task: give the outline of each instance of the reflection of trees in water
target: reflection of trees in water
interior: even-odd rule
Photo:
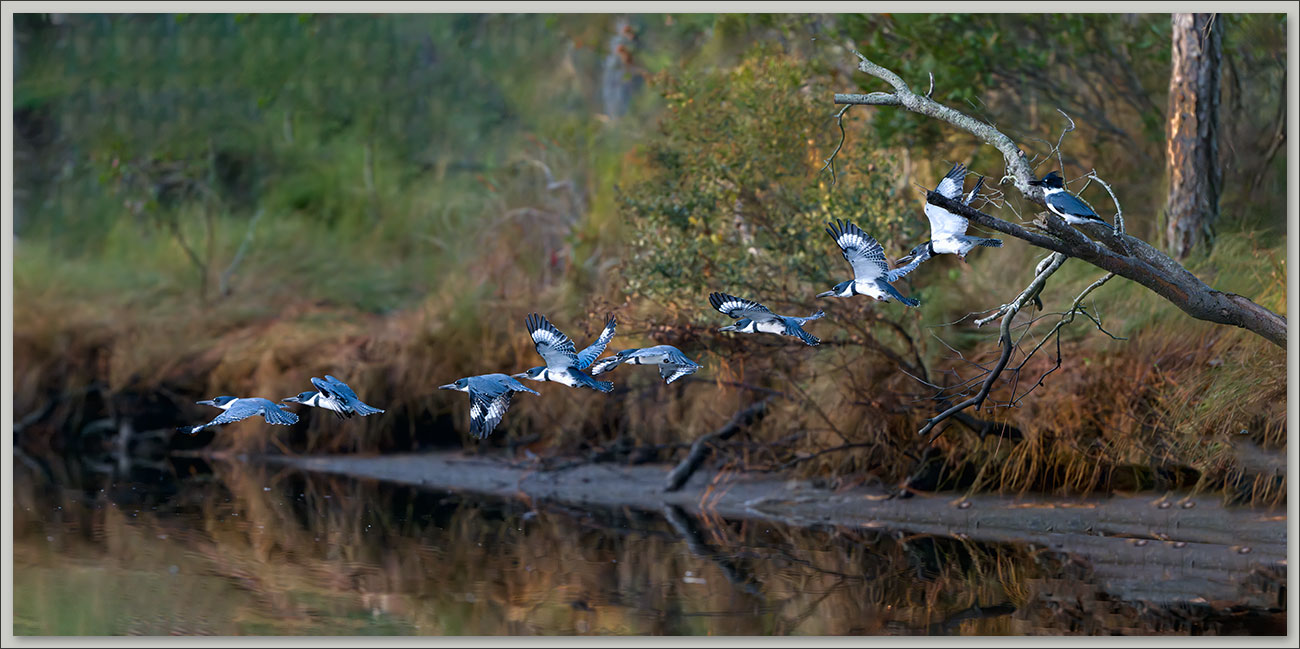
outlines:
[[[1209,633],[1260,624],[1259,611],[1214,616],[1197,607],[1146,607],[1110,600],[1089,583],[1089,569],[1058,554],[1021,546],[976,544],[956,539],[831,527],[805,529],[693,516],[683,511],[587,511],[546,503],[495,502],[336,477],[218,462],[209,480],[190,480],[157,490],[140,484],[138,504],[114,505],[106,494],[65,506],[58,518],[17,508],[18,557],[28,564],[54,565],[41,579],[64,579],[64,563],[79,563],[165,577],[172,565],[196,586],[151,603],[151,613],[131,622],[135,631],[354,633],[364,628],[387,633],[452,634],[619,633],[700,634],[859,634],[1188,632]],[[45,556],[33,549],[47,534],[60,536],[57,553]],[[157,592],[121,593],[141,606]],[[121,588],[108,580],[98,587]]]

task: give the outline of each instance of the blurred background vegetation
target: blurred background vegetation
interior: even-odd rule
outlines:
[[[312,411],[288,431],[251,421],[167,443],[256,452],[379,452],[470,445],[465,398],[434,387],[471,374],[520,371],[536,363],[522,318],[539,310],[577,341],[591,339],[611,312],[621,324],[611,351],[651,343],[675,344],[706,366],[697,376],[664,387],[654,372],[620,368],[611,397],[557,388],[517,401],[489,445],[531,444],[538,453],[634,448],[661,461],[756,398],[774,397],[772,413],[721,455],[731,465],[894,480],[924,474],[930,486],[1024,490],[1204,488],[1259,502],[1285,494],[1285,352],[1247,333],[1192,320],[1141,287],[1116,279],[1092,296],[1116,342],[1080,319],[1062,337],[1063,365],[1019,407],[978,414],[1020,428],[1024,439],[984,439],[955,425],[922,457],[914,431],[938,408],[923,380],[943,384],[993,354],[996,332],[945,323],[1003,303],[1023,287],[1042,252],[1019,243],[926,264],[900,287],[924,302],[919,311],[862,299],[818,304],[812,297],[848,274],[822,224],[849,217],[881,240],[891,260],[927,237],[920,187],[932,187],[955,161],[998,183],[1001,155],[966,134],[902,110],[857,108],[847,113],[834,179],[823,164],[841,141],[831,94],[879,87],[855,69],[854,46],[922,88],[934,74],[933,98],[999,125],[1047,170],[1067,112],[1077,124],[1060,149],[1067,179],[1098,170],[1120,196],[1129,232],[1158,243],[1165,186],[1161,178],[1170,35],[1168,15],[154,15],[15,15],[15,396],[20,450],[33,457],[97,451],[87,428],[165,430],[212,416],[192,401],[224,394],[280,399],[328,371],[389,413],[341,423]],[[1284,16],[1219,15],[1224,42],[1222,131],[1223,210],[1214,241],[1186,261],[1205,282],[1285,313],[1285,44]],[[809,326],[824,344],[713,333],[727,320],[707,307],[712,290],[729,291],[799,315],[825,306],[831,316]],[[1042,294],[1048,311],[1062,308],[1101,273],[1076,261],[1067,265]],[[1083,194],[1107,218],[1115,209],[1096,186]]]

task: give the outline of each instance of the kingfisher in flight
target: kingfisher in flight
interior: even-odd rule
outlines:
[[[819,339],[804,330],[803,325],[810,321],[821,318],[826,314],[820,310],[807,317],[784,316],[773,313],[765,306],[751,300],[740,298],[719,292],[714,292],[709,297],[710,304],[720,312],[737,320],[734,324],[720,328],[719,331],[733,331],[739,333],[768,333],[796,337],[809,346],[815,346],[820,343]]]
[[[895,299],[910,307],[919,307],[919,300],[903,296],[892,284],[915,269],[924,260],[919,258],[900,268],[890,270],[880,243],[851,222],[837,220],[835,224],[828,223],[826,230],[839,246],[854,272],[854,279],[839,283],[829,291],[818,294],[817,298],[828,297],[850,298],[855,295],[865,295],[885,302]]]
[[[491,434],[510,406],[512,394],[516,392],[527,392],[535,395],[539,394],[514,378],[504,374],[495,373],[462,378],[450,384],[439,386],[439,389],[449,389],[468,393],[471,405],[470,416],[471,427],[470,431],[473,436],[479,439],[485,438]]]
[[[316,377],[310,379],[313,385],[317,388],[317,392],[305,391],[296,396],[282,399],[283,402],[299,403],[332,411],[338,419],[351,418],[354,413],[363,416],[385,412],[385,410],[373,407],[361,401],[353,390],[344,382],[327,374],[323,380]]]
[[[579,353],[571,339],[555,327],[542,315],[534,313],[527,316],[526,325],[535,344],[535,349],[545,362],[545,366],[534,367],[522,373],[514,375],[514,378],[525,378],[539,382],[552,381],[571,387],[584,387],[606,393],[612,392],[613,382],[596,380],[582,371],[588,368],[604,350],[615,334],[616,320],[611,318],[596,341]]]
[[[979,246],[999,248],[1004,244],[1000,239],[971,236],[966,234],[969,224],[967,219],[927,200],[924,211],[930,223],[931,239],[917,246],[907,255],[897,260],[898,266],[903,266],[918,258],[924,261],[938,254],[954,254],[964,262],[967,254]],[[985,178],[980,177],[970,192],[962,199],[962,190],[967,168],[958,162],[941,181],[935,191],[949,200],[961,200],[964,205],[970,205],[982,187]]]
[[[250,417],[261,415],[268,424],[283,425],[291,425],[297,423],[299,418],[296,414],[282,408],[279,404],[264,398],[239,398],[231,396],[220,396],[208,400],[196,401],[197,405],[211,405],[224,411],[211,421],[205,424],[177,428],[180,432],[192,435],[206,428],[236,422]]]

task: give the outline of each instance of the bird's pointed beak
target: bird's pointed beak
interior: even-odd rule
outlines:
[[[299,397],[294,396],[292,397],[284,398],[281,400],[282,402],[299,403],[300,401]]]
[[[909,254],[899,258],[895,262],[895,266],[900,266],[905,265],[911,262],[915,257],[913,254]]]
[[[215,405],[215,401],[210,399],[208,400],[195,401],[196,405]]]
[[[817,298],[830,297],[832,296],[836,293],[832,290],[833,291],[827,291],[816,295]]]
[[[447,385],[442,385],[437,388],[439,389],[455,389],[455,384],[445,384]]]
[[[524,373],[519,373],[511,375],[512,378],[519,379],[524,379],[529,378],[527,372],[522,372]]]
[[[722,332],[730,331],[734,331],[735,329],[734,325],[729,325],[720,328],[719,331]]]
[[[1042,186],[1043,184],[1041,180],[1031,180],[1027,182],[1031,186]]]

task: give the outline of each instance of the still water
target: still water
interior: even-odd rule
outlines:
[[[975,544],[950,538],[839,528],[808,529],[692,516],[683,511],[579,510],[551,503],[498,500],[256,465],[173,459],[148,469],[84,471],[38,471],[15,463],[14,632],[19,635],[316,634],[518,635],[549,634],[940,634],[1285,633],[1285,613],[1250,610],[1230,614],[1114,600],[1089,581],[1087,569],[1070,558],[1031,547]]]

